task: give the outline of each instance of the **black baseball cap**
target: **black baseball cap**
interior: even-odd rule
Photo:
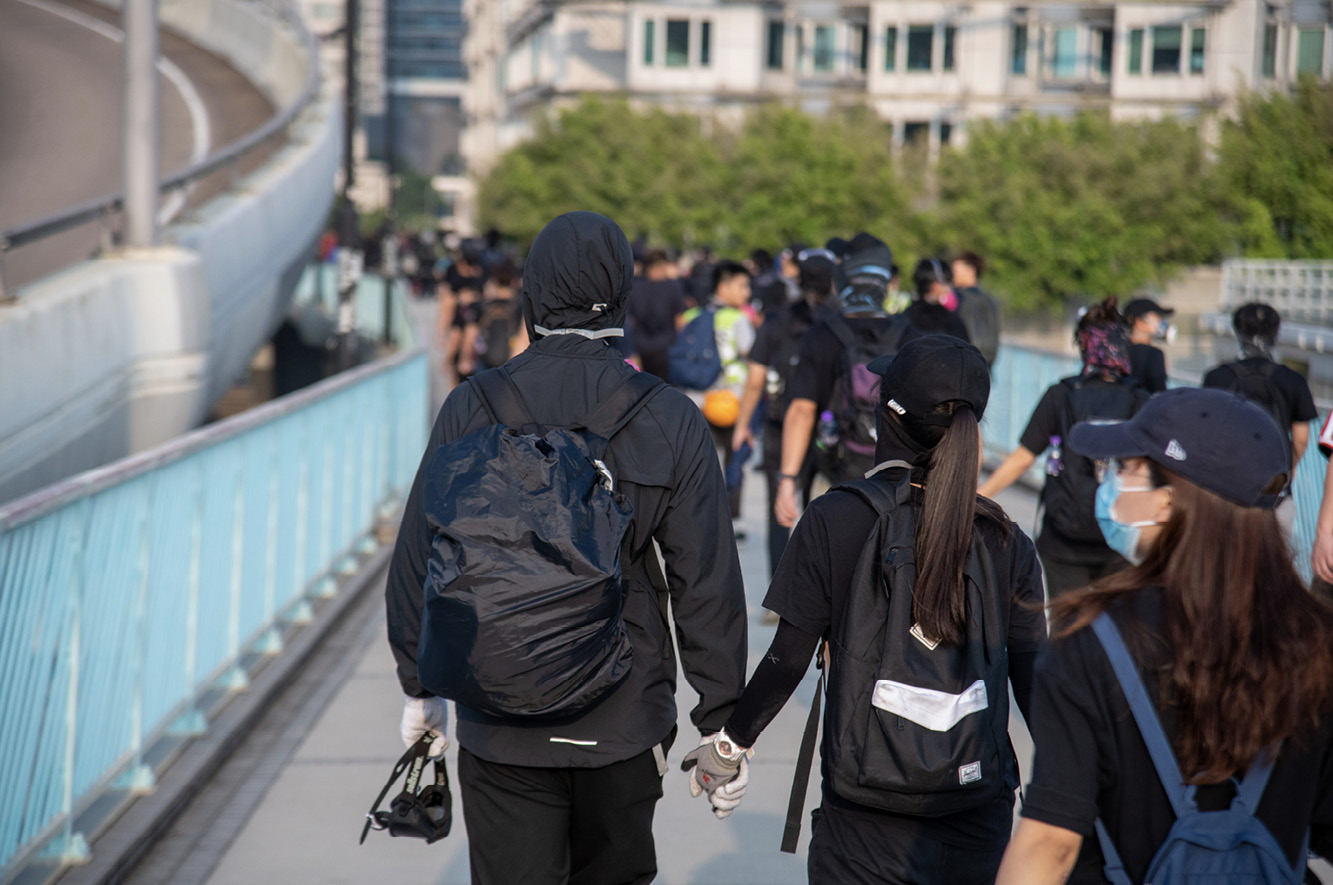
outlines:
[[[1273,509],[1281,502],[1281,494],[1269,491],[1279,476],[1289,472],[1289,444],[1283,431],[1265,409],[1229,391],[1212,388],[1176,388],[1152,397],[1132,419],[1112,424],[1081,422],[1072,427],[1068,442],[1073,450],[1091,459],[1144,457],[1233,503],[1245,507]]]
[[[1175,311],[1171,308],[1164,307],[1152,299],[1148,298],[1137,298],[1128,302],[1121,311],[1126,320],[1130,322],[1149,313],[1156,313],[1164,317],[1173,315]]]
[[[990,374],[984,358],[977,347],[950,335],[932,334],[916,338],[903,345],[895,355],[881,356],[867,364],[867,370],[881,377],[881,402],[900,415],[910,415],[924,423],[948,425],[953,417],[935,413],[936,406],[946,402],[962,402],[968,405],[979,421],[983,415],[990,393]]]
[[[823,293],[830,293],[833,286],[835,267],[834,261],[821,251],[814,254],[802,253],[805,257],[799,261],[799,284],[802,290]]]

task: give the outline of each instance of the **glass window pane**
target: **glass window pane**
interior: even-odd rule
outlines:
[[[1324,39],[1325,35],[1323,27],[1318,29],[1303,29],[1298,32],[1297,65],[1297,74],[1310,74],[1320,78],[1323,73]]]
[[[1144,37],[1144,31],[1140,29],[1132,29],[1129,34],[1128,73],[1133,74],[1140,74],[1142,70],[1142,60]]]
[[[1114,44],[1114,33],[1110,28],[1098,29],[1099,49],[1098,70],[1101,76],[1109,78],[1112,72],[1112,64]]]
[[[649,19],[644,22],[644,47],[643,62],[645,66],[650,66],[654,64],[655,42],[655,20]]]
[[[952,26],[946,26],[944,30],[944,41],[942,66],[945,71],[954,71],[955,63],[954,53],[956,34],[956,27]]]
[[[706,67],[710,65],[711,45],[711,21],[706,20],[701,22],[700,43],[700,65]]]
[[[1026,75],[1026,65],[1028,45],[1028,29],[1025,25],[1014,25],[1012,30],[1011,49],[1011,73],[1020,76]]]
[[[795,34],[796,42],[796,67],[799,72],[804,70],[806,50],[805,47],[805,28],[801,25],[797,25]]]
[[[815,27],[813,57],[813,69],[818,72],[829,72],[833,70],[834,48],[834,35],[832,26],[820,25]]]
[[[1178,26],[1154,26],[1152,30],[1153,45],[1152,50],[1152,74],[1171,74],[1180,72],[1180,67],[1182,40],[1182,28]]]
[[[768,21],[767,68],[780,71],[784,65],[783,55],[785,35],[785,24],[780,21]]]
[[[857,69],[862,72],[866,71],[868,67],[868,58],[869,48],[868,27],[864,25],[856,25],[854,31],[854,48],[857,54]]]
[[[1075,77],[1077,72],[1077,53],[1078,31],[1076,27],[1059,27],[1054,30],[1053,37],[1052,73],[1055,78],[1066,79]]]
[[[667,66],[684,66],[688,64],[689,36],[689,22],[685,20],[667,20],[666,25],[666,41],[665,62]]]
[[[941,145],[947,145],[950,143],[953,128],[951,123],[945,122],[940,122],[940,141]]]
[[[906,67],[908,71],[930,71],[932,63],[933,41],[934,26],[930,25],[911,25],[908,30],[907,53],[907,62]]]
[[[1202,74],[1204,70],[1204,62],[1206,42],[1206,31],[1201,28],[1195,28],[1191,32],[1190,74]]]
[[[913,145],[923,143],[928,139],[930,126],[929,122],[921,121],[910,121],[905,123],[904,128],[904,143],[910,146]]]
[[[896,70],[896,58],[898,29],[895,27],[887,27],[885,34],[885,53],[884,70],[891,72]]]
[[[1269,78],[1276,77],[1276,56],[1278,31],[1276,24],[1265,24],[1263,37],[1262,54],[1262,76]]]

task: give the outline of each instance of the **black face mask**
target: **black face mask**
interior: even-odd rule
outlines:
[[[877,437],[875,459],[878,464],[890,460],[904,460],[918,467],[928,466],[933,447],[929,447],[912,438],[903,425],[881,408],[877,413]]]

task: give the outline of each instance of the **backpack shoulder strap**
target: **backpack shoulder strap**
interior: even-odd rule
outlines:
[[[826,323],[830,330],[840,342],[844,350],[844,354],[849,356],[851,352],[857,345],[854,334],[844,317],[839,313],[830,312],[826,318]]]
[[[910,474],[895,482],[871,478],[848,481],[835,486],[834,489],[846,491],[855,495],[864,501],[881,516],[903,503],[910,487]],[[873,473],[887,467],[911,467],[910,463],[903,461],[890,461],[877,466]]]
[[[519,429],[524,433],[537,432],[541,427],[531,418],[531,413],[508,372],[502,366],[473,375],[468,382],[478,397],[492,424],[502,424]]]
[[[1237,786],[1233,807],[1238,804],[1252,815],[1256,812],[1274,766],[1274,757],[1265,752],[1260,754],[1251,764],[1245,776]]]
[[[665,386],[665,382],[655,376],[645,372],[635,372],[607,395],[587,414],[572,426],[583,428],[602,437],[608,441],[626,425],[658,390]]]
[[[1186,786],[1168,739],[1130,653],[1115,623],[1107,612],[1103,612],[1093,622],[1092,626],[1107,655],[1117,679],[1128,702],[1138,728],[1177,818],[1194,812],[1193,789]]]
[[[822,667],[822,647],[815,656],[821,672],[800,744],[780,850],[785,853],[794,854],[797,848],[802,821],[805,800],[816,747],[816,737],[819,729],[821,700],[825,689],[825,671]]]

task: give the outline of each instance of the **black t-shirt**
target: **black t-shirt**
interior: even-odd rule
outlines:
[[[659,352],[667,350],[676,340],[676,318],[686,310],[684,287],[681,281],[672,279],[652,280],[640,277],[634,279],[627,308],[629,322],[634,338],[635,346],[642,352]]]
[[[797,361],[800,341],[815,319],[815,310],[802,299],[768,314],[757,330],[755,342],[747,357],[749,362],[765,366],[770,370],[765,392],[767,398],[766,421],[780,427],[784,418],[791,378]]]
[[[966,325],[958,315],[941,305],[918,299],[913,301],[902,313],[922,334],[947,334],[971,343],[971,338]]]
[[[1104,650],[1092,629],[1085,628],[1066,638],[1051,641],[1038,655],[1030,724],[1036,759],[1022,810],[1023,816],[1084,835],[1085,839],[1070,883],[1105,883],[1102,854],[1093,826],[1100,815],[1132,881],[1141,882],[1150,862],[1174,822],[1173,812]],[[1311,829],[1311,849],[1327,856],[1333,849],[1333,717],[1323,716],[1315,739],[1303,747],[1286,742],[1256,812],[1259,819],[1267,826],[1294,864],[1308,825]],[[1117,600],[1109,609],[1135,657],[1151,698],[1159,697],[1158,673],[1170,662],[1169,649],[1160,637],[1164,632],[1160,589],[1150,588]],[[1230,783],[1199,787],[1196,799],[1201,810],[1218,810],[1228,806],[1235,790]],[[1161,717],[1168,736],[1175,734],[1175,719],[1169,712]]]
[[[762,605],[808,634],[827,637],[845,612],[856,562],[876,523],[876,512],[856,494],[835,489],[813,500],[797,524]],[[1009,612],[1008,649],[1011,655],[1037,651],[1046,635],[1041,576],[1031,541],[1011,522],[1007,537],[997,525],[981,521],[983,537],[992,556],[997,583],[996,593],[1012,600]],[[836,796],[829,786],[826,741],[821,753],[824,782],[824,801],[854,812],[866,814],[893,827],[962,848],[988,848],[1005,839],[1012,826],[1012,796],[1003,797],[992,804],[940,817],[925,818],[894,814],[861,806]]]
[[[814,401],[819,412],[827,408],[831,398],[835,381],[843,369],[844,349],[842,343],[827,322],[818,322],[807,331],[801,340],[788,388],[788,399],[806,399]],[[918,331],[905,327],[907,322],[902,315],[842,318],[855,335],[866,340],[884,340],[895,338],[894,328],[902,328],[898,346],[919,335]]]
[[[1131,344],[1129,348],[1130,370],[1129,376],[1143,389],[1155,394],[1165,391],[1167,382],[1165,355],[1160,349],[1148,344]]]
[[[1300,422],[1307,422],[1317,417],[1317,412],[1308,383],[1300,374],[1282,364],[1276,364],[1271,382],[1277,395],[1275,401],[1287,419],[1279,422],[1289,438],[1291,425]],[[1254,357],[1215,367],[1205,375],[1202,387],[1213,387],[1232,390],[1236,377],[1231,365],[1242,365],[1248,367],[1258,367],[1269,361],[1262,357]]]

